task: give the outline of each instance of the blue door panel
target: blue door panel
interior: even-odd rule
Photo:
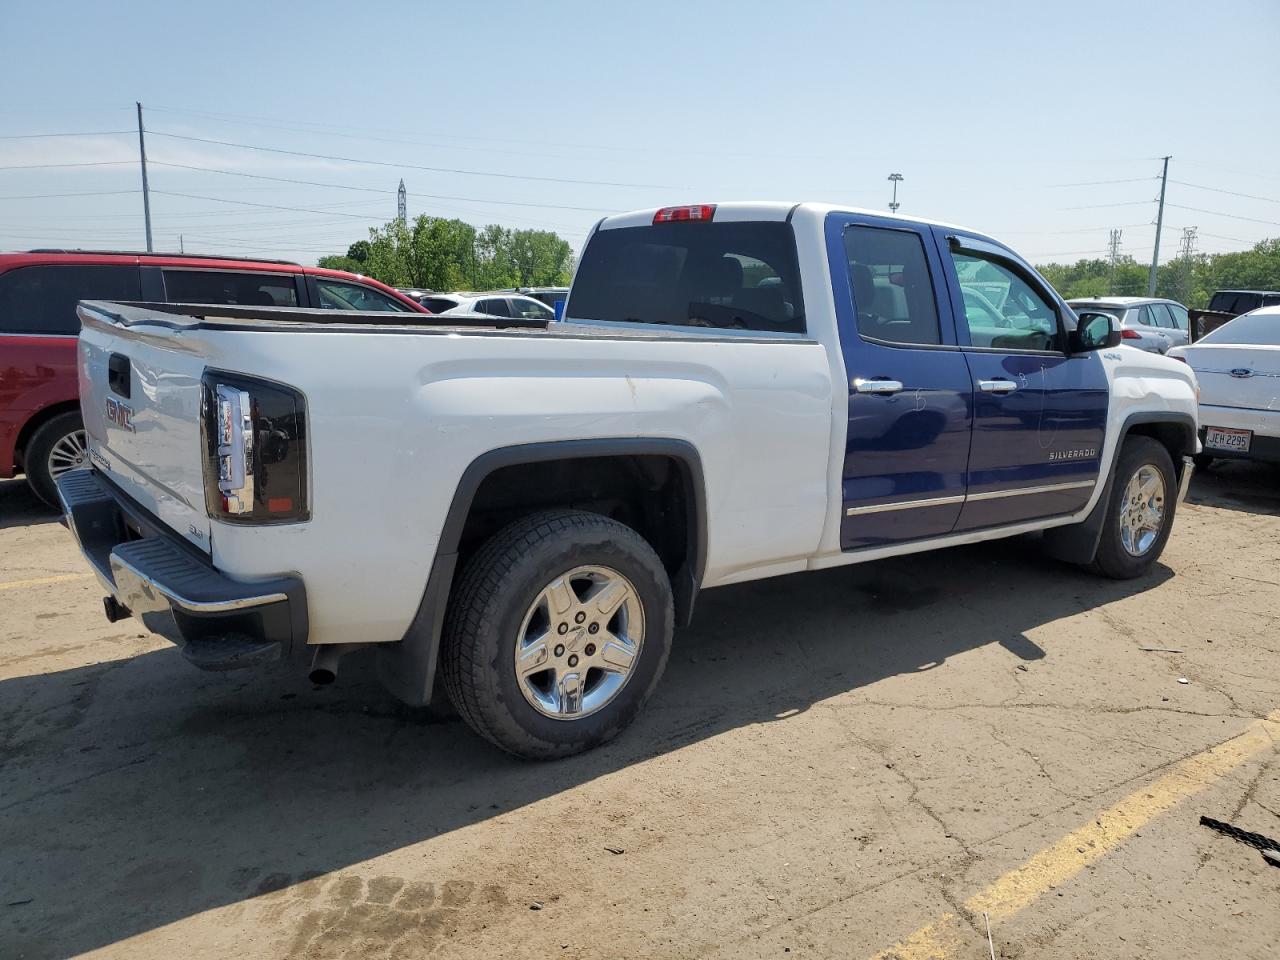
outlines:
[[[1070,356],[1063,353],[1004,351],[970,345],[961,291],[948,250],[948,235],[956,232],[935,228],[935,237],[947,268],[945,274],[957,319],[957,331],[974,381],[1009,381],[1015,388],[1010,392],[990,393],[974,390],[973,427],[967,477],[967,498],[955,528],[959,531],[1005,525],[1075,512],[1086,504],[1101,473],[1101,457],[1109,403],[1109,384],[1099,355],[1095,353]],[[1032,269],[1010,252],[981,237],[977,246],[999,252],[1038,281]],[[1040,281],[1037,285],[1042,296],[1056,306],[1067,324],[1074,318],[1049,286]]]
[[[963,504],[971,433],[973,382],[965,357],[956,343],[952,308],[943,279],[943,265],[927,227],[863,215],[831,213],[826,220],[826,235],[840,341],[849,384],[848,425],[843,475],[842,550],[860,549],[944,535],[954,528]],[[931,274],[944,345],[938,346],[892,345],[860,337],[844,242],[845,229],[852,225],[918,232]],[[902,383],[902,391],[889,395],[859,393],[852,385],[859,380],[890,380]]]

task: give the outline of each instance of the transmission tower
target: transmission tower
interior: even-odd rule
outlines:
[[[1183,228],[1178,255],[1181,259],[1189,260],[1194,255],[1198,229],[1196,226]]]
[[[1109,266],[1108,289],[1109,294],[1114,293],[1114,275],[1121,256],[1121,244],[1122,230],[1117,228],[1110,231],[1108,247],[1108,262]]]
[[[407,198],[406,187],[402,178],[399,184],[397,206],[397,217],[402,225],[406,223],[407,217]]]

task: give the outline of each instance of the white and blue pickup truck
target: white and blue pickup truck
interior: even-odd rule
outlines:
[[[474,730],[509,752],[534,759],[566,755],[606,741],[635,718],[663,673],[676,626],[690,620],[699,589],[1038,531],[1051,554],[1115,578],[1140,576],[1162,552],[1197,453],[1197,382],[1186,364],[1121,346],[1112,316],[1075,314],[1020,256],[988,236],[958,227],[815,204],[729,203],[664,208],[604,218],[587,239],[562,322],[463,316],[358,315],[280,308],[82,303],[79,369],[92,467],[63,476],[59,490],[70,527],[105,588],[107,617],[136,616],[204,669],[230,669],[308,651],[315,681],[332,681],[342,654],[372,646],[385,685],[412,705],[430,701],[438,673],[450,699]]]

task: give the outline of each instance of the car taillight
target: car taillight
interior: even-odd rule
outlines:
[[[1181,355],[1173,355],[1172,358],[1179,361],[1189,365],[1189,363],[1185,357]]]
[[[700,204],[662,208],[656,212],[652,222],[655,224],[682,221],[712,221],[716,207],[716,204]]]
[[[212,519],[253,524],[303,521],[309,519],[306,441],[306,406],[302,394],[284,385],[238,374],[207,371],[202,380],[202,428],[205,451],[204,477],[206,508]]]
[[[1141,339],[1140,334],[1133,330],[1128,328],[1122,328],[1121,333],[1122,339]]]

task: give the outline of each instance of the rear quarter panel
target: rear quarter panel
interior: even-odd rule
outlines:
[[[190,335],[210,366],[287,382],[306,394],[309,418],[312,521],[256,529],[213,523],[212,556],[217,567],[242,579],[295,571],[306,583],[314,643],[395,641],[401,638],[421,599],[446,514],[463,471],[481,454],[508,446],[557,440],[641,437],[687,440],[700,452],[706,487],[708,538],[704,586],[732,581],[748,570],[793,560],[798,567],[818,546],[826,516],[832,379],[825,350],[815,341],[753,342],[744,338],[611,339],[604,337],[366,333],[200,331]]]
[[[77,400],[76,337],[6,334],[0,336],[0,476],[12,476],[17,465],[18,442],[28,424],[55,405],[64,404]]]

